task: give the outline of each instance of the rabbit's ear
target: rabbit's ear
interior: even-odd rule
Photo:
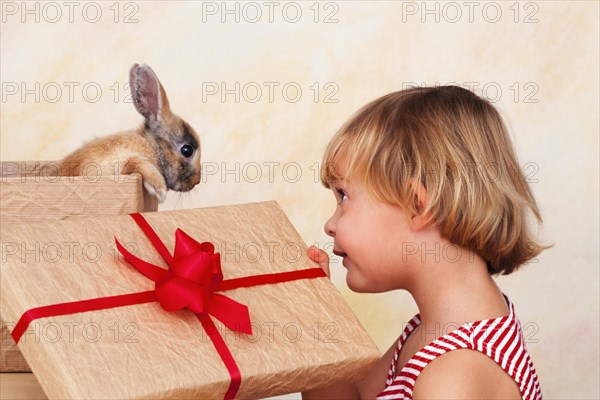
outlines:
[[[171,113],[168,100],[165,91],[157,77],[151,68],[144,64],[134,64],[130,70],[130,86],[132,97],[136,110],[147,120],[151,122],[166,118]]]

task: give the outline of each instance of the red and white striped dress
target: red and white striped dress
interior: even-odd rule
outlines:
[[[433,359],[449,351],[459,349],[470,349],[479,351],[490,357],[504,369],[518,384],[523,400],[542,400],[542,395],[536,371],[526,349],[522,334],[521,325],[515,314],[513,303],[505,296],[510,311],[508,316],[478,321],[464,324],[457,329],[438,338],[417,352],[396,375],[396,366],[401,348],[410,334],[421,322],[419,313],[409,322],[400,337],[389,371],[385,389],[378,395],[376,399],[412,399],[413,388],[420,373]]]

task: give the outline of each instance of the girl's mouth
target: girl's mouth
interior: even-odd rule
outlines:
[[[334,248],[333,253],[338,256],[343,257],[347,256],[347,254],[339,250],[335,249]]]

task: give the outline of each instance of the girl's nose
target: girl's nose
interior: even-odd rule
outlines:
[[[335,219],[335,212],[334,214],[326,223],[324,227],[325,232],[328,236],[333,237],[335,237],[335,226],[336,228]]]

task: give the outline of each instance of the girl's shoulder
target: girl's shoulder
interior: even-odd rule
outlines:
[[[434,359],[423,369],[415,383],[412,395],[413,399],[446,398],[488,398],[521,399],[522,397],[518,383],[509,375],[492,359],[485,354],[471,349],[458,349],[447,353]]]
[[[418,315],[410,321],[398,341],[389,370],[385,389],[380,393],[379,398],[429,398],[440,397],[511,398],[541,399],[541,393],[535,370],[526,349],[520,324],[514,310],[514,305],[504,295],[509,311],[509,315],[466,323],[421,347],[421,342],[414,336],[419,336],[420,324]],[[443,392],[438,392],[438,388],[443,388]]]

